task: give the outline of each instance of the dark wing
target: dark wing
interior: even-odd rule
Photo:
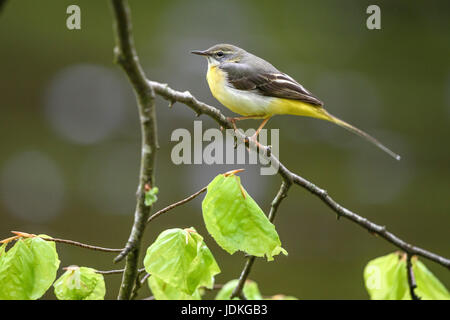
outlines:
[[[261,95],[275,97],[302,101],[317,106],[322,106],[323,102],[321,101],[307,90],[304,87],[289,76],[277,70],[272,70],[268,72],[256,69],[251,70],[250,68],[238,63],[225,63],[220,68],[226,72],[228,77],[228,82],[235,88],[241,90],[254,90],[261,94]]]

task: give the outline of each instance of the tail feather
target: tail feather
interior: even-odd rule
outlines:
[[[401,159],[401,156],[395,153],[380,142],[376,139],[363,131],[336,117],[330,114],[323,109],[323,114],[329,119],[326,119],[338,125],[347,130],[364,138],[394,158],[394,159],[399,160]]]

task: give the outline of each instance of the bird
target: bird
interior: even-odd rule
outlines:
[[[205,50],[194,50],[190,53],[206,57],[208,63],[207,80],[212,95],[223,105],[242,117],[227,117],[236,131],[236,121],[247,119],[263,119],[255,133],[251,138],[257,144],[256,137],[272,116],[279,115],[291,115],[311,117],[331,122],[350,131],[364,138],[397,160],[400,160],[400,156],[392,151],[372,136],[350,124],[334,116],[324,109],[324,103],[288,74],[280,71],[267,61],[234,45],[228,44],[217,44]]]

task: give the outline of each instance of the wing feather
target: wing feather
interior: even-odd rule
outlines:
[[[317,106],[322,106],[323,102],[321,101],[291,77],[275,69],[275,70],[268,72],[261,70],[253,70],[237,63],[228,63],[221,66],[221,69],[227,72],[228,80],[229,84],[237,89],[247,91],[256,91],[262,95],[287,99],[298,100]]]

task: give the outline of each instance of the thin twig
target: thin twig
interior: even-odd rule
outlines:
[[[23,237],[23,238],[27,238],[38,237],[44,240],[67,244],[80,247],[87,249],[98,251],[107,252],[120,252],[124,249],[118,249],[101,247],[97,246],[90,245],[75,241],[72,240],[62,239],[51,237],[39,237],[39,235],[31,234],[23,232],[17,231],[11,231],[12,233],[16,235],[16,236],[3,240],[5,241],[9,241],[17,239]]]
[[[151,206],[145,205],[145,190],[147,186],[151,188],[155,186],[154,172],[156,155],[156,151],[158,147],[157,138],[156,116],[155,112],[154,93],[152,88],[148,82],[135,50],[132,32],[132,27],[128,3],[126,0],[111,0],[115,20],[114,27],[116,38],[116,46],[114,50],[116,61],[123,69],[127,75],[131,83],[136,96],[140,121],[142,141],[141,146],[141,161],[139,179],[139,185],[137,191],[137,201],[134,218],[134,223],[127,243],[124,250],[116,257],[115,263],[126,257],[126,263],[118,298],[119,299],[130,299],[135,281],[137,276],[137,266],[141,241],[148,217],[150,216]]]
[[[150,276],[149,272],[148,274],[147,272],[142,279],[141,278],[140,282],[142,286],[145,282]]]
[[[110,275],[117,274],[121,274],[123,273],[125,269],[119,269],[117,270],[106,270],[108,271],[97,270],[94,272],[104,275]]]
[[[417,285],[414,274],[413,269],[412,260],[411,262],[412,257],[409,253],[405,253],[406,257],[406,268],[408,283],[410,293],[412,300],[420,300],[420,299],[415,292],[415,290],[417,287]]]
[[[234,289],[230,297],[230,299],[232,299],[236,297],[240,298],[242,300],[247,300],[243,292],[243,289],[252,267],[255,261],[256,257],[254,256],[249,256],[247,259],[243,269],[239,278],[237,286]]]
[[[237,297],[244,300],[246,299],[243,290],[246,281],[256,258],[255,256],[249,256],[244,267],[242,271],[237,285],[233,291],[231,295],[230,299]],[[281,201],[286,197],[290,187],[292,183],[288,180],[284,180],[282,183],[278,192],[271,204],[271,208],[268,217],[270,222],[273,222]]]
[[[107,271],[96,270],[96,274],[97,273],[101,274],[106,275],[121,274],[126,270],[124,269],[120,269],[116,270],[105,270]],[[140,273],[146,270],[143,268],[141,269],[139,269],[138,272]]]
[[[134,285],[130,299],[133,300],[136,298],[140,289],[144,284],[147,279],[150,275],[149,273],[145,273],[146,270],[144,268],[139,270],[138,275],[136,278],[135,285]],[[140,275],[143,273],[144,273],[146,274],[141,278],[143,279],[140,279]]]
[[[187,202],[188,202],[207,190],[207,187],[205,187],[190,196],[182,200],[172,204],[160,210],[154,214],[150,216],[146,223],[148,223],[150,222],[162,214],[178,206],[182,205]]]
[[[53,241],[55,242],[68,244],[80,247],[87,249],[99,251],[108,252],[121,252],[123,249],[106,248],[97,246],[90,245],[82,243],[75,241],[65,239],[53,238],[41,238],[47,241]]]
[[[148,82],[153,89],[155,93],[159,95],[165,99],[169,101],[174,101],[182,103],[186,105],[192,109],[198,115],[204,114],[210,117],[218,123],[221,127],[230,129],[234,128],[231,122],[227,120],[227,117],[222,114],[219,109],[211,106],[198,100],[188,91],[182,92],[175,90],[171,88],[166,84],[148,80]]]
[[[343,217],[355,223],[373,233],[378,235],[394,245],[395,246],[412,255],[418,255],[440,264],[450,270],[450,259],[441,256],[424,249],[415,246],[406,242],[387,230],[386,226],[382,226],[374,223],[342,206],[329,196],[326,190],[320,188],[303,178],[295,174],[290,173],[293,178],[294,183],[305,188],[313,194],[317,196],[335,212],[339,217]]]

